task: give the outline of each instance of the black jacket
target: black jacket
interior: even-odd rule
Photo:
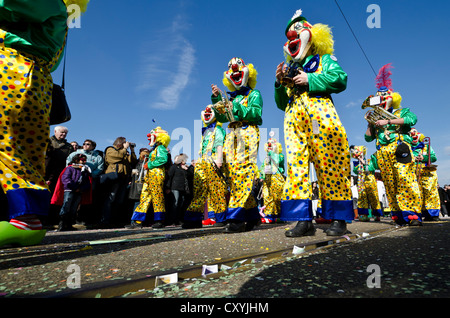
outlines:
[[[184,191],[188,190],[187,179],[187,171],[182,168],[179,164],[173,164],[169,169],[168,174],[167,187],[172,190]]]
[[[448,201],[449,200],[446,192],[443,188],[439,187],[438,190],[440,199],[440,203],[442,204],[446,204],[445,203],[444,201]]]

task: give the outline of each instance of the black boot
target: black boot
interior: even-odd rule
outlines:
[[[230,221],[230,222],[227,226],[224,231],[224,233],[235,233],[244,232],[246,228],[246,226],[245,222],[241,221]]]
[[[285,232],[285,236],[288,237],[313,236],[314,235],[316,230],[312,222],[313,221],[299,221],[294,228]]]
[[[245,231],[250,231],[257,225],[260,220],[261,219],[257,219],[255,220],[247,221],[245,227]]]
[[[66,217],[62,216],[60,221],[58,227],[57,231],[74,231],[77,229],[73,227],[71,223],[71,219],[70,217]]]
[[[202,222],[201,220],[199,221],[186,221],[182,224],[182,228],[185,229],[189,229],[202,228]]]
[[[130,224],[125,226],[125,228],[130,229],[142,229],[143,227],[142,223],[139,223],[135,221],[131,221],[131,223]]]
[[[157,221],[156,223],[152,225],[152,228],[158,228],[156,229],[160,228],[164,228],[165,226],[161,221]]]
[[[328,236],[339,236],[344,235],[347,231],[346,225],[346,221],[344,220],[333,220],[330,227],[325,231]]]

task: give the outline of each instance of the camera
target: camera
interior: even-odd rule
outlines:
[[[136,144],[134,143],[130,143],[132,142],[129,143],[130,147],[134,147],[132,148],[136,147]]]

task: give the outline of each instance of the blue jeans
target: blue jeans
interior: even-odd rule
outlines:
[[[62,217],[67,217],[67,218],[75,215],[78,207],[81,201],[82,196],[80,192],[65,191],[64,194],[64,200],[59,215]]]

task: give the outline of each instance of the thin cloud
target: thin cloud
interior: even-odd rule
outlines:
[[[346,108],[352,108],[357,106],[361,106],[363,101],[364,100],[359,100],[355,101],[352,101],[346,104],[345,107]]]
[[[195,62],[195,49],[185,36],[181,32],[180,25],[186,26],[183,17],[179,15],[169,28],[156,34],[156,39],[148,43],[148,46],[141,55],[141,62],[142,68],[139,72],[139,83],[136,88],[137,92],[142,94],[156,96],[150,103],[149,107],[157,109],[168,110],[177,108],[180,97],[188,84]]]

